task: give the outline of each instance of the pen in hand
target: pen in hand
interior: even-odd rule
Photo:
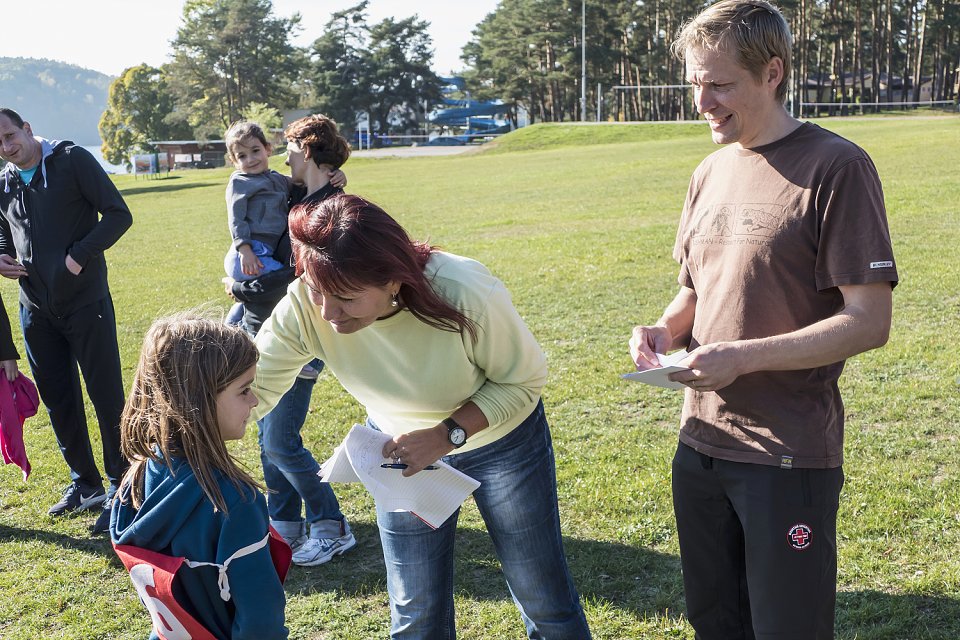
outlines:
[[[381,468],[390,469],[398,469],[402,470],[408,468],[408,465],[404,463],[384,463],[380,465]],[[422,470],[435,470],[439,467],[432,465],[428,465]]]

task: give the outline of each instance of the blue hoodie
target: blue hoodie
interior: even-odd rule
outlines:
[[[112,505],[110,533],[114,544],[130,545],[173,556],[182,556],[189,560],[222,564],[241,548],[262,541],[268,530],[266,500],[260,492],[247,488],[241,494],[228,479],[220,476],[218,483],[228,509],[228,516],[216,510],[203,493],[191,468],[183,459],[173,458],[173,474],[163,462],[148,461],[145,477],[145,498],[139,510],[134,510],[129,499],[129,487]],[[270,640],[288,638],[288,632],[284,624],[285,596],[267,545],[253,553],[234,559],[228,569],[230,601],[222,600],[218,583],[218,570],[213,567],[180,567],[173,586],[176,599],[196,620],[218,638]]]

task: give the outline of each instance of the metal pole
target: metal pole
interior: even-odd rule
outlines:
[[[581,82],[581,121],[586,121],[587,117],[586,112],[586,44],[585,39],[586,35],[585,12],[585,0],[582,0],[582,22],[581,45],[582,52],[581,63],[581,69],[582,73]]]

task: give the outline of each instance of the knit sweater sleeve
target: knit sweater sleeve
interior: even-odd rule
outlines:
[[[471,359],[485,373],[486,380],[470,399],[481,409],[491,425],[502,423],[535,405],[546,382],[547,372],[546,358],[538,343],[518,313],[505,286],[498,279],[492,286],[482,313],[475,319],[481,328],[475,344],[471,344],[469,336],[463,336]]]
[[[269,318],[265,321],[255,339],[260,355],[253,390],[260,403],[252,412],[252,419],[258,420],[268,413],[291,387],[303,366],[315,358],[323,359],[323,354],[315,337],[316,333],[303,307],[304,301],[297,296],[287,295],[278,304]]]

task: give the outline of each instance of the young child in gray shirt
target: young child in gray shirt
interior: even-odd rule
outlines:
[[[290,178],[268,168],[272,148],[258,124],[246,121],[239,121],[230,126],[225,135],[228,158],[236,168],[227,185],[226,196],[228,219],[232,242],[224,260],[225,273],[234,280],[248,280],[283,267],[273,256],[279,240],[287,228],[288,198],[292,184]]]

